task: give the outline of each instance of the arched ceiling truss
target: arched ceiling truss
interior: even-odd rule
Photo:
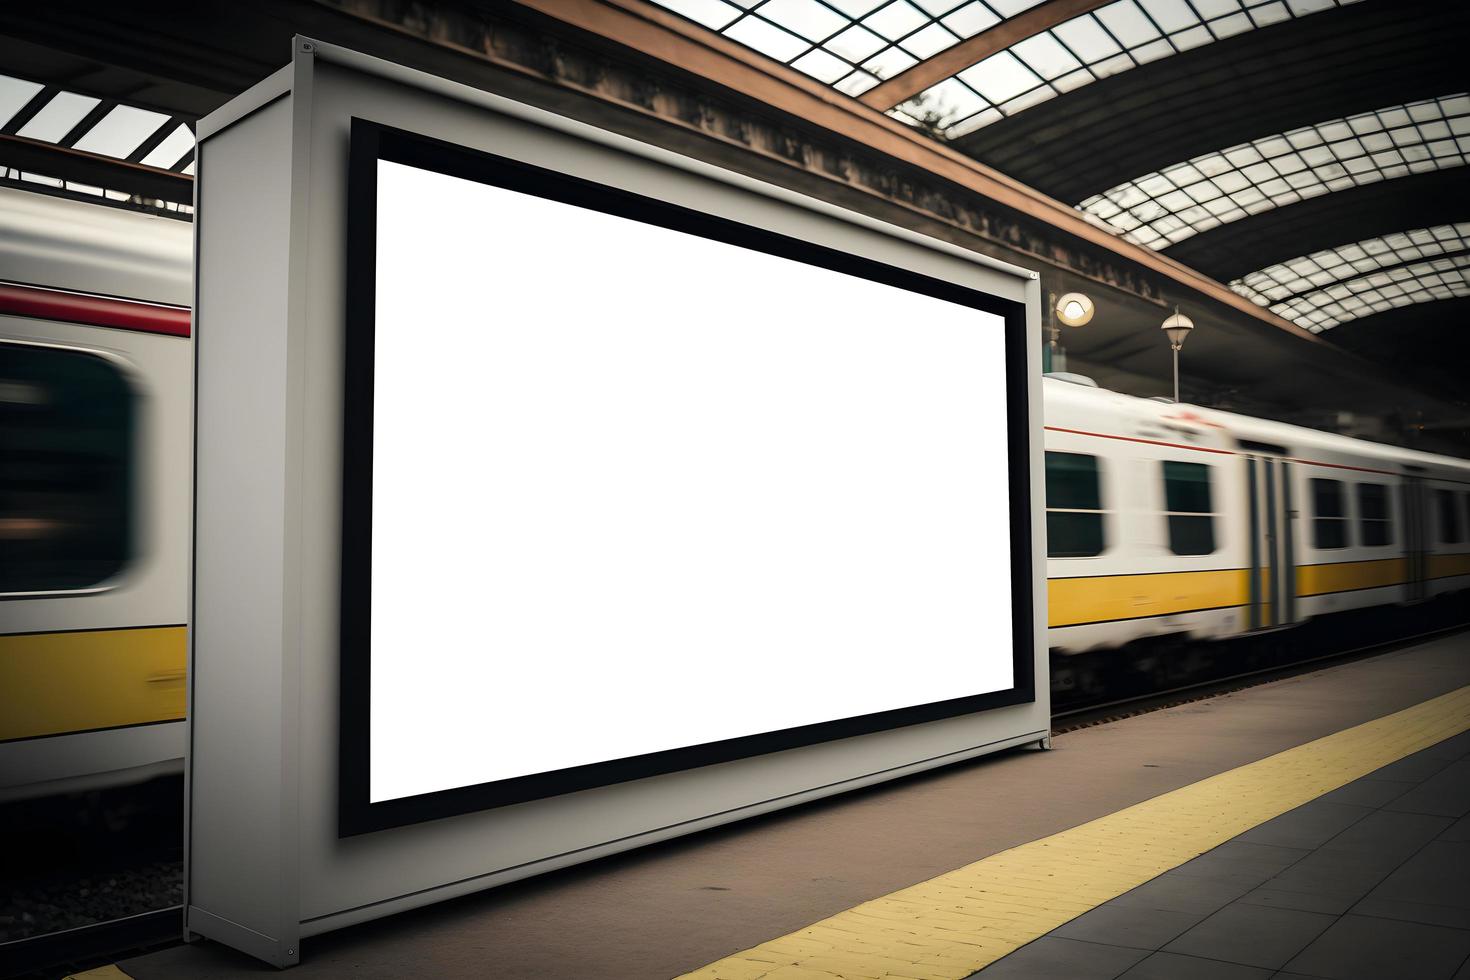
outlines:
[[[1411,304],[1470,296],[1470,221],[1411,230],[1330,248],[1267,267],[1230,283],[1232,288],[1261,305],[1311,331],[1319,333],[1351,320]]]
[[[1470,158],[1470,95],[1459,93],[1407,105],[1393,106],[1319,123],[1208,153],[1123,183],[1079,203],[1084,212],[1136,243],[1161,250],[1230,222],[1329,193],[1415,174],[1463,166]]]
[[[947,0],[654,0],[662,6],[894,116],[949,138],[979,129],[1088,84],[1214,42],[1361,0]]]

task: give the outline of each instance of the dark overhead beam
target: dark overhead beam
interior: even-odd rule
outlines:
[[[1441,342],[1452,337],[1464,344],[1470,344],[1470,331],[1463,330],[1463,325],[1470,321],[1470,296],[1407,305],[1345,322],[1322,335],[1338,346],[1356,350],[1399,350],[1425,360],[1437,360],[1440,355],[1433,346],[1436,340]],[[1469,389],[1463,394],[1470,396]]]
[[[1327,194],[1231,222],[1188,238],[1163,253],[1224,283],[1262,268],[1319,250],[1405,230],[1470,220],[1470,167],[1456,168],[1398,178]]]
[[[914,65],[863,94],[859,100],[875,109],[886,111],[940,82],[1000,51],[1108,3],[1113,0],[1048,0]]]
[[[1330,342],[1400,373],[1428,380],[1449,398],[1470,405],[1470,388],[1466,385],[1465,366],[1470,363],[1470,332],[1464,328],[1470,321],[1470,296],[1408,305],[1348,322],[1321,334]]]
[[[310,14],[316,5],[306,1],[290,4],[261,0],[247,4],[213,0],[153,0],[149,2],[101,3],[96,0],[48,0],[44,3],[0,4],[0,61],[5,73],[87,95],[191,119],[201,117],[280,66],[288,55],[293,24],[282,17],[283,9]]]
[[[1465,91],[1463,52],[1470,43],[1470,5],[1429,0],[1407,0],[1394,3],[1364,3],[1314,14],[1210,44],[1098,81],[955,140],[951,145],[1052,196],[1074,204],[1118,184],[1211,151],[1361,111]]]
[[[193,179],[188,176],[16,136],[0,135],[0,168],[12,168],[25,172],[183,204],[193,204]]]

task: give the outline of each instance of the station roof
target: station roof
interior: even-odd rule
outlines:
[[[1081,287],[1099,301],[1093,324],[1068,336],[1068,346],[1103,383],[1141,389],[1168,370],[1156,333],[1163,305],[1198,294],[1191,372],[1231,398],[1328,407],[1324,393],[1350,390],[1367,413],[1397,396],[1368,394],[1383,365],[1426,381],[1462,406],[1468,400],[1454,365],[1470,362],[1470,335],[1460,328],[1467,310],[1470,116],[1463,52],[1470,47],[1470,5],[1430,0],[527,0],[514,4],[459,0],[405,6],[390,0],[260,0],[256,4],[147,2],[148,17],[87,0],[0,8],[0,166],[12,168],[44,143],[62,155],[31,168],[91,191],[143,186],[184,210],[191,199],[192,122],[284,63],[293,33],[336,42],[496,90],[508,74],[531,80],[522,97],[780,181],[791,159],[820,163],[833,141],[789,151],[769,136],[765,171],[747,135],[763,116],[799,121],[936,180],[935,207],[894,194],[890,220],[957,213],[985,196],[1019,220],[991,235],[1049,274],[1059,292]],[[863,186],[880,194],[912,182],[889,168]],[[1118,270],[1148,287],[1106,296]],[[838,169],[838,183],[817,189],[838,199],[856,185]],[[740,119],[712,124],[704,113],[724,105]],[[688,93],[724,92],[694,109]],[[1080,257],[1070,265],[1050,257],[1070,247]],[[660,120],[662,130],[631,119],[639,113]],[[1441,400],[1430,417],[1452,415]],[[959,220],[956,234],[982,227]]]
[[[740,42],[1077,208],[1099,227],[1184,262],[1314,334],[1411,305],[1454,330],[1450,301],[1470,296],[1470,255],[1465,242],[1470,205],[1470,98],[1463,69],[1469,6],[1436,2],[1347,0],[656,0],[660,5]]]
[[[151,175],[158,182],[167,174],[190,177],[194,171],[195,142],[192,118],[72,90],[0,73],[0,140],[6,144],[6,176],[11,180],[124,202],[133,199],[138,176]],[[158,203],[163,209],[186,213],[193,209],[182,193],[162,193]],[[158,184],[181,192],[187,183],[176,181]],[[120,166],[114,171],[107,167],[114,160]],[[67,162],[58,168],[57,157]]]

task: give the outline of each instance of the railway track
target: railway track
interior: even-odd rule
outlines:
[[[49,980],[175,944],[182,942],[182,907],[175,906],[0,943],[0,977]],[[1456,621],[1424,631],[1336,649],[1331,652],[1186,683],[1163,690],[1152,690],[1096,702],[1074,703],[1053,714],[1053,734],[1061,734],[1154,711],[1198,701],[1317,670],[1328,665],[1345,663],[1401,649],[1444,636],[1470,631],[1470,621],[1456,616]]]
[[[1097,703],[1085,703],[1053,713],[1052,734],[1062,734],[1154,711],[1207,699],[1317,670],[1325,666],[1353,661],[1402,649],[1445,636],[1470,630],[1470,623],[1460,622],[1408,636],[1375,642],[1343,650],[1186,684],[1163,691],[1148,692]]]
[[[0,943],[0,977],[49,980],[109,963],[126,956],[137,955],[177,944],[182,938],[182,905]]]

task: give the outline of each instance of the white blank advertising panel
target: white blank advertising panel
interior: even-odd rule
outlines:
[[[373,803],[1010,689],[1014,686],[1003,318],[968,306],[766,252],[458,176],[378,159],[372,451],[369,801]]]

